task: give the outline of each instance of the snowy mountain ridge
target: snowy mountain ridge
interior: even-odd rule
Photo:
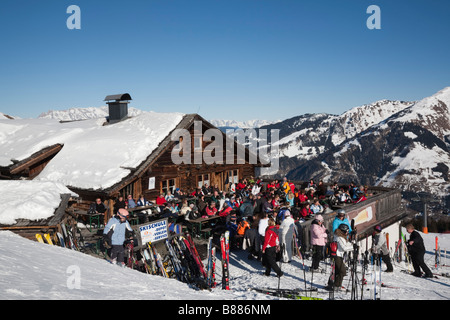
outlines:
[[[359,123],[354,136],[343,139],[340,144],[329,144],[329,147],[313,154],[305,161],[295,156],[285,157],[280,160],[280,167],[288,169],[280,174],[286,174],[293,179],[304,180],[311,178],[345,182],[353,181],[359,184],[378,185],[397,188],[409,193],[425,192],[437,198],[446,197],[443,206],[450,201],[448,194],[450,187],[450,86],[431,96],[410,104],[398,105],[400,110],[379,122],[370,126]],[[333,135],[335,131],[330,130],[328,134]],[[343,138],[346,134],[342,134],[337,136]]]
[[[244,129],[253,128],[257,128],[279,122],[282,120],[268,121],[270,120],[248,120],[246,121],[230,120],[213,119],[208,122],[219,128],[224,128],[222,127],[231,128],[239,128]]]
[[[336,146],[364,131],[374,125],[407,108],[414,104],[414,102],[395,101],[387,100],[381,100],[373,103],[353,108],[340,115],[333,115],[324,113],[312,114],[308,114],[288,119],[276,124],[262,127],[265,129],[279,129],[280,140],[275,143],[279,148],[281,158],[285,157],[297,159],[301,161],[313,159],[331,148]],[[292,165],[287,165],[287,169],[282,173],[286,174],[289,170],[293,169]]]
[[[102,118],[109,116],[108,106],[103,106],[101,107],[97,107],[75,108],[70,108],[66,110],[50,110],[46,112],[41,113],[37,118],[51,119],[55,119],[61,121],[72,121]],[[141,114],[143,111],[132,107],[128,107],[128,112],[129,116],[135,116]]]
[[[60,121],[74,121],[108,117],[108,107],[106,106],[99,107],[71,108],[64,110],[51,110],[41,113],[37,118],[56,119]],[[281,120],[270,121],[268,120],[257,120],[259,119],[245,121],[213,119],[209,122],[219,128],[231,128],[235,129],[239,128],[243,129],[252,128],[257,128],[262,126],[280,122]],[[135,116],[140,114],[145,111],[136,108],[130,107],[128,109],[129,116]]]

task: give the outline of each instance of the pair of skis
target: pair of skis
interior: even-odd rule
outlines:
[[[210,237],[208,242],[208,246],[207,267],[207,272],[206,270],[207,276],[207,284],[209,288],[215,288],[216,286],[215,273],[215,266],[216,258],[215,253],[216,255],[216,249],[213,243],[213,239],[214,238]]]
[[[168,250],[170,262],[172,266],[173,274],[178,280],[194,285],[200,289],[211,289],[207,282],[207,278],[208,276],[194,243],[189,233],[186,233],[186,237],[178,236],[171,239],[172,241],[166,240],[166,246]]]
[[[51,245],[55,245],[54,244],[51,238],[50,234],[46,233],[43,235],[38,233],[38,234],[35,235],[38,242],[42,243],[46,243]]]
[[[226,231],[224,235],[223,233],[220,238],[221,249],[222,257],[222,289],[226,290],[230,290],[229,285],[229,231]]]
[[[52,240],[52,236],[48,233],[43,234],[43,235],[39,233],[35,235],[36,238],[38,242],[42,243],[46,243],[52,245],[57,245],[59,241],[59,245],[62,247],[65,247],[65,242],[63,236],[60,234],[62,233],[57,232],[56,237],[54,234]]]
[[[359,252],[359,247],[356,243],[356,234],[355,221],[353,218],[351,221],[351,225],[352,233],[350,237],[350,241],[354,244],[354,248],[352,258],[350,261],[351,275],[351,300],[356,300],[357,298],[357,289],[358,284],[357,269],[357,263]]]

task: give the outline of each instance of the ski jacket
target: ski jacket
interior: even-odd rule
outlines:
[[[288,208],[284,207],[282,207],[277,215],[277,220],[280,220],[278,221],[283,222],[285,220],[285,216],[288,211],[290,214],[290,210]]]
[[[208,207],[210,206],[206,207],[205,211],[208,217],[209,216],[213,216],[217,214],[217,208],[213,207]]]
[[[119,218],[113,217],[108,222],[104,229],[103,234],[107,236],[109,232],[112,231],[111,240],[111,244],[114,245],[123,245],[123,244],[125,240],[125,234],[126,230],[133,231],[133,230],[128,222],[129,221],[126,221],[122,223]]]
[[[313,223],[310,228],[311,244],[311,245],[324,246],[326,246],[325,245],[327,241],[327,236],[326,229],[324,225],[315,224]]]
[[[137,205],[138,207],[142,206],[146,206],[150,205],[150,202],[148,201],[144,198],[145,199],[140,199],[137,201]]]
[[[319,204],[319,205],[312,204],[310,207],[311,211],[315,214],[322,213],[324,209],[322,205]]]
[[[282,189],[287,195],[290,190],[290,187],[288,182],[284,182],[284,184],[282,185]]]
[[[425,252],[425,248],[424,244],[423,239],[420,234],[416,231],[414,230],[410,235],[408,242],[407,240],[407,244],[408,252],[412,255],[417,255],[422,254],[422,256]],[[410,241],[414,241],[412,245],[409,244]]]
[[[387,247],[386,235],[381,233],[379,234],[374,234],[372,238],[373,240],[372,247],[372,251],[377,254],[388,255],[389,253],[389,251]]]
[[[268,226],[268,218],[264,218],[259,220],[258,231],[258,232],[261,236],[265,236],[266,230]]]
[[[244,220],[239,223],[237,228],[236,233],[241,236],[244,236],[246,230],[249,229],[250,229],[250,224],[246,221]]]
[[[289,216],[285,218],[281,224],[279,229],[280,235],[280,237],[286,240],[286,243],[292,240],[294,232],[294,223],[295,223],[294,219],[290,216]]]
[[[230,212],[232,211],[232,207],[227,206],[229,207],[225,208],[219,212],[219,216],[221,217],[225,217],[229,216]],[[209,213],[208,214],[209,216]]]
[[[156,204],[158,205],[162,205],[167,202],[165,198],[163,197],[157,197],[156,200]]]
[[[336,256],[341,257],[343,257],[345,252],[348,252],[353,250],[353,244],[347,240],[340,230],[338,229],[335,234],[334,237],[334,241],[338,242],[337,243],[337,247]]]
[[[278,235],[275,231],[275,226],[269,226],[266,231],[265,233],[265,237],[263,246],[262,250],[264,251],[267,248],[279,246],[279,239]]]
[[[308,216],[313,214],[313,212],[308,208],[305,207],[301,209],[300,212],[300,216],[304,218],[306,218]]]
[[[351,226],[347,218],[344,218],[344,220],[340,220],[337,216],[333,221],[333,225],[332,223],[333,229],[333,233],[338,229],[339,225],[343,223],[347,224],[349,227],[349,233],[353,232],[352,231]]]

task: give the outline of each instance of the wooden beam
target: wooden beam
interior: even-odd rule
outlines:
[[[52,156],[57,153],[61,150],[63,146],[60,144],[58,144],[44,149],[38,152],[37,152],[28,158],[24,160],[19,162],[11,167],[10,172],[12,174],[16,174],[27,169],[33,165],[47,158]]]

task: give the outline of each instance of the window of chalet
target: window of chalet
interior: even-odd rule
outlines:
[[[231,183],[238,183],[239,181],[239,170],[237,169],[233,169],[235,170],[229,170],[228,173],[228,182]]]
[[[203,185],[208,184],[209,187],[210,183],[210,174],[201,174],[203,175],[198,175],[197,180],[197,184],[198,188],[201,188]]]
[[[167,179],[169,180],[165,180],[161,181],[161,192],[162,192],[166,194],[168,193],[166,192],[170,190],[172,194],[174,193],[176,188],[175,179]]]
[[[200,136],[194,136],[194,151],[201,151],[202,149],[202,137]]]

